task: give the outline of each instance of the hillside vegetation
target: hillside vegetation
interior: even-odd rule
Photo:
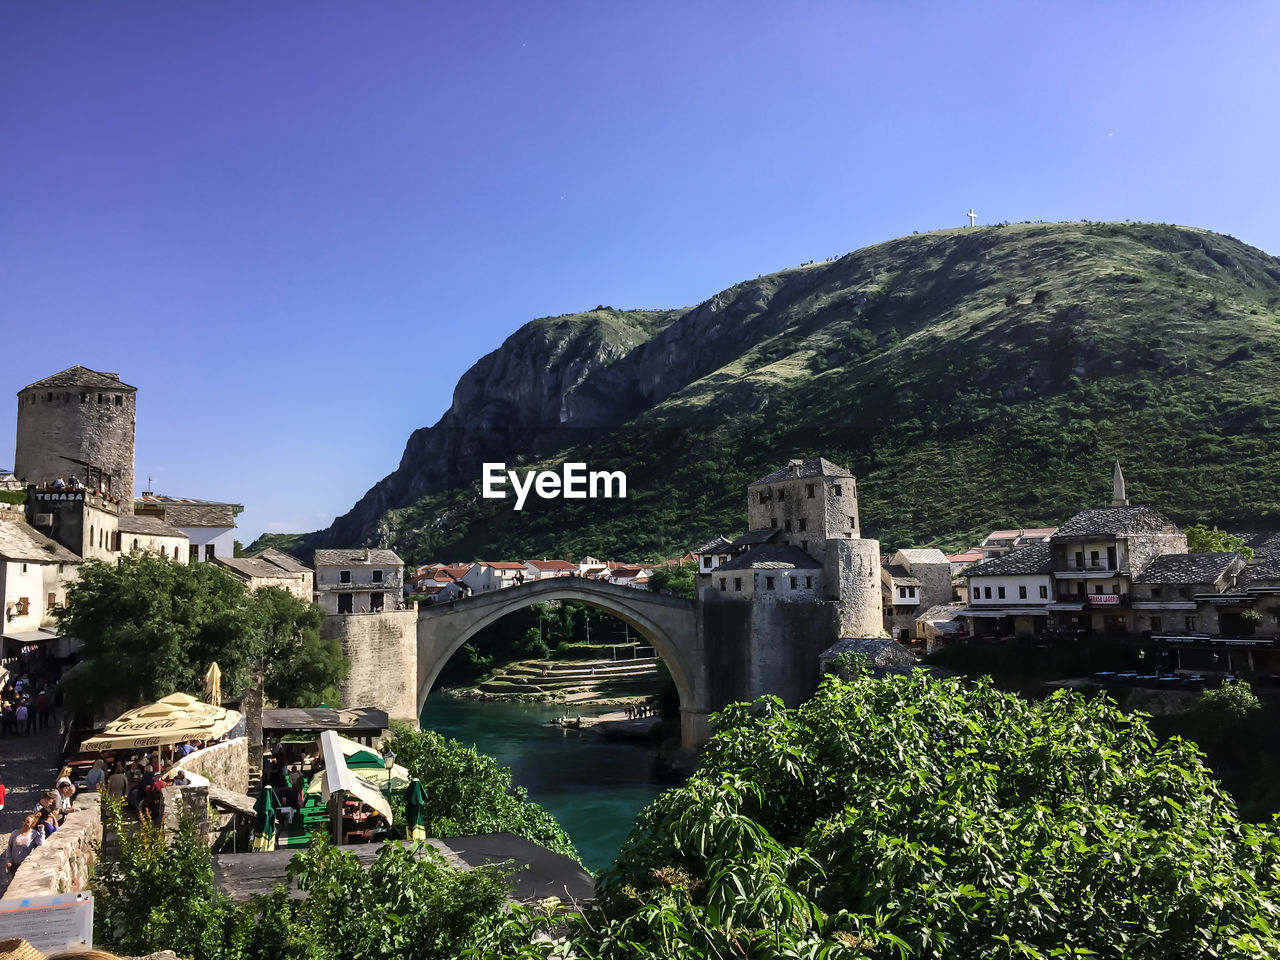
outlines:
[[[266,538],[306,554],[318,546],[386,543],[410,561],[595,554],[640,559],[668,555],[745,527],[745,484],[793,457],[825,455],[858,475],[864,533],[890,546],[933,543],[958,548],[995,525],[1046,525],[1109,499],[1112,459],[1123,461],[1133,500],[1152,504],[1183,524],[1205,519],[1222,526],[1280,525],[1280,380],[1273,374],[1280,351],[1280,261],[1233,238],[1179,225],[1086,223],[994,225],[899,238],[837,258],[746,281],[689,310],[660,312],[597,311],[532,321],[462,377],[451,410],[436,426],[414,432],[400,467],[329,529],[300,537]],[[518,514],[508,501],[480,499],[480,463],[488,458],[526,466],[576,460],[596,469],[625,469],[630,483],[627,500],[531,500]]]

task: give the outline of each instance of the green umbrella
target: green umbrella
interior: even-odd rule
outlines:
[[[421,782],[415,778],[410,782],[406,795],[406,816],[409,840],[426,840],[425,814],[426,798]]]
[[[254,805],[255,815],[254,825],[255,837],[250,849],[257,851],[276,850],[276,817],[281,805],[272,787],[268,785],[263,789]]]

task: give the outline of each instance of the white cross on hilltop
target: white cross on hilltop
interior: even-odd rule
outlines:
[[[970,221],[969,227],[975,226],[976,214],[972,207],[971,208],[967,215]]]

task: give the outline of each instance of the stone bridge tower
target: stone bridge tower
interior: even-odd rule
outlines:
[[[137,388],[121,382],[118,374],[93,371],[81,366],[75,366],[29,385],[18,393],[17,426],[14,475],[31,485],[77,475],[88,487],[102,489],[121,501],[122,509],[132,513],[134,493],[134,448]]]

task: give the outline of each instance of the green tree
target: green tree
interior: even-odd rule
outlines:
[[[387,747],[396,754],[396,761],[422,782],[427,799],[425,814],[427,835],[442,837],[508,831],[577,860],[578,855],[570,839],[554,818],[539,805],[528,800],[525,789],[513,785],[511,771],[492,758],[431,731],[417,731],[398,726]]]
[[[94,560],[86,561],[58,616],[61,630],[84,641],[83,664],[70,682],[76,701],[90,708],[120,701],[130,705],[154,700],[176,691],[199,692],[209,665],[216,660],[222,670],[224,691],[242,689],[261,650],[260,634],[243,586],[211,563],[182,564],[147,553],[123,555],[116,567]]]
[[[324,703],[331,706],[339,705],[340,697],[337,684],[346,676],[350,666],[337,639],[326,639],[320,636],[324,615],[316,605],[300,599],[286,590],[276,587],[262,587],[249,595],[251,614],[262,642],[260,655],[264,676],[264,691],[270,700],[283,707],[308,707]]]
[[[124,555],[116,567],[92,559],[85,563],[58,616],[61,630],[84,641],[83,666],[66,681],[74,701],[87,708],[128,706],[157,699],[176,691],[199,693],[210,664],[216,661],[223,673],[222,688],[230,695],[245,688],[255,667],[263,670],[269,697],[286,705],[312,705],[332,696],[347,667],[338,644],[320,639],[321,614],[315,607],[276,588],[264,588],[250,595],[238,581],[211,563],[182,564],[148,553]]]
[[[1086,699],[1063,690],[1034,705],[983,682],[938,681],[919,671],[910,677],[826,679],[815,698],[791,711],[774,698],[730,707],[720,715],[699,772],[682,788],[669,791],[643,812],[615,863],[599,877],[597,906],[573,926],[566,952],[582,958],[716,957],[927,958],[1038,958],[1088,956],[1132,960],[1277,956],[1279,951],[1280,836],[1276,827],[1242,824],[1193,745],[1176,739],[1159,746],[1143,719],[1126,715],[1105,698]],[[527,955],[546,955],[546,949],[528,940]]]
[[[664,566],[654,569],[648,583],[649,589],[659,593],[667,593],[687,599],[696,599],[696,584],[697,566],[695,562],[689,561],[677,566]]]
[[[1253,549],[1245,545],[1242,537],[1229,534],[1215,527],[1211,529],[1202,524],[1195,524],[1184,529],[1188,542],[1188,552],[1193,553],[1239,552],[1246,560],[1252,559],[1254,555]]]

